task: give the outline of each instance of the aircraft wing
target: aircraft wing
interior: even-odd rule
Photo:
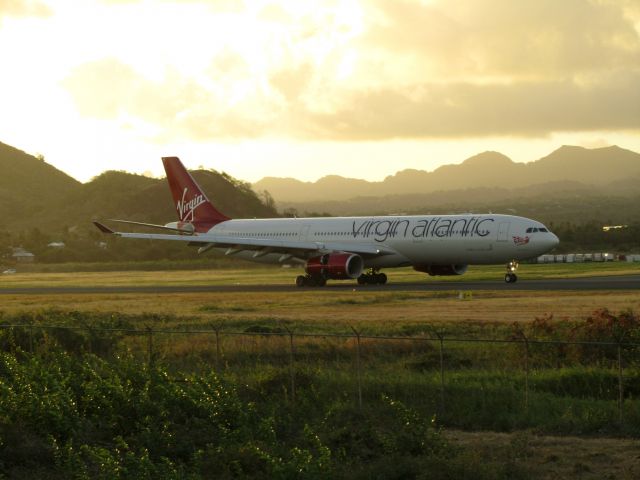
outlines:
[[[187,229],[171,227],[166,225],[162,225],[140,222],[124,220],[114,219],[110,219],[109,221],[121,223],[141,226],[158,229],[170,231],[177,232],[188,235],[192,235],[194,233],[193,229]],[[94,222],[97,227],[98,222]]]
[[[226,235],[220,235],[205,233],[191,235],[157,234],[117,232],[98,222],[92,222],[104,233],[111,234],[125,238],[178,241],[186,242],[192,246],[199,246],[199,254],[211,248],[228,248],[227,254],[234,254],[243,251],[254,251],[254,258],[271,253],[279,253],[299,258],[308,258],[312,256],[336,251],[353,253],[368,257],[373,257],[398,254],[395,250],[382,245],[370,244],[356,244],[344,242],[306,242],[259,238],[238,237]]]

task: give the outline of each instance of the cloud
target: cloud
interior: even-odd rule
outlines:
[[[481,2],[464,0],[437,0],[425,5],[415,1],[403,0],[372,0],[371,4],[379,20],[372,25],[364,40],[364,46],[384,52],[412,59],[417,75],[427,72],[463,77],[476,76],[518,78],[566,77],[587,72],[602,71],[620,67],[625,68],[630,64],[640,67],[640,37],[631,19],[620,4],[587,0],[518,0],[485,0]]]
[[[501,135],[528,136],[542,136],[558,131],[612,130],[620,129],[640,130],[640,74],[619,75],[596,84],[580,85],[572,81],[527,82],[481,85],[466,83],[440,84],[426,84],[404,89],[389,89],[364,92],[354,92],[338,111],[328,114],[306,112],[306,118],[298,124],[309,126],[308,134],[334,139],[353,140],[400,138],[430,138]]]
[[[244,2],[241,0],[154,0],[159,3],[172,4],[180,5],[188,3],[205,5],[212,10],[218,12],[236,12],[241,11],[244,7]],[[127,5],[143,3],[144,0],[100,0],[102,4],[111,5]]]
[[[454,138],[495,135],[544,136],[556,131],[640,130],[640,35],[634,23],[639,11],[632,2],[573,0],[486,0],[482,2],[458,0],[435,0],[427,4],[406,0],[370,0],[363,5],[365,16],[362,31],[348,30],[339,10],[334,10],[328,23],[323,15],[297,17],[279,6],[266,5],[251,21],[269,23],[251,38],[251,31],[238,35],[238,45],[225,36],[223,46],[209,52],[200,44],[193,47],[208,68],[193,77],[168,64],[163,78],[150,80],[121,59],[107,58],[74,68],[64,83],[82,115],[115,120],[126,126],[139,122],[151,127],[158,142],[179,139],[205,140],[273,136],[343,140],[406,138]],[[241,26],[262,27],[262,23],[237,23]],[[212,6],[223,7],[229,2],[209,2]]]
[[[27,17],[31,16],[38,17],[48,17],[53,13],[48,6],[37,0],[3,0],[0,3],[0,22],[3,17]]]
[[[306,63],[296,68],[285,69],[275,72],[270,76],[269,81],[272,87],[277,91],[289,102],[297,102],[303,92],[307,90],[314,74],[313,68],[310,64]]]
[[[278,106],[258,91],[251,93],[241,101],[229,103],[228,90],[212,88],[180,75],[177,71],[169,71],[161,82],[147,79],[133,68],[114,58],[110,58],[85,64],[75,69],[64,82],[64,86],[69,90],[80,113],[85,116],[109,120],[115,120],[126,126],[138,120],[149,126],[155,127],[155,139],[159,141],[169,141],[179,137],[201,140],[216,138],[232,138],[262,136],[273,123]],[[214,69],[219,74],[222,70]]]

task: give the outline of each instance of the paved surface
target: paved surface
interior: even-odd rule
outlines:
[[[314,290],[344,291],[356,289],[366,291],[418,292],[423,291],[480,290],[515,291],[596,291],[619,290],[640,290],[640,275],[626,275],[622,276],[593,277],[572,279],[530,280],[521,277],[516,284],[507,284],[502,281],[442,282],[427,281],[416,283],[391,283],[383,286],[375,285],[358,286],[354,281],[331,281],[324,287],[307,287],[299,288],[292,285],[270,285],[246,284],[183,286],[158,285],[150,286],[98,286],[76,287],[38,287],[0,288],[0,294],[26,294],[30,295],[47,294],[85,294],[140,293],[155,294],[212,292],[296,292]]]

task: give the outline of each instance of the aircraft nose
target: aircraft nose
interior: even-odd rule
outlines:
[[[560,242],[559,238],[554,234],[550,232],[549,231],[548,246],[549,250],[552,249],[557,246]]]

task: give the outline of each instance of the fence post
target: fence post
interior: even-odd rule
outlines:
[[[622,356],[622,350],[621,345],[619,342],[617,351],[618,357],[618,382],[619,396],[618,400],[619,420],[620,425],[622,428],[623,420],[623,412],[624,392],[623,379]]]
[[[511,337],[511,340],[517,340],[518,337],[524,343],[525,349],[525,377],[524,400],[524,406],[525,412],[528,412],[529,396],[529,358],[530,354],[529,349],[529,343],[528,338],[525,333],[522,327],[517,322],[512,325],[515,331],[514,336]]]
[[[444,330],[435,333],[439,340],[439,349],[440,371],[440,414],[444,416],[445,408],[445,393],[444,370]]]
[[[524,333],[521,333],[524,339],[525,345],[525,412],[528,413],[529,395],[529,356],[530,356],[528,339]]]
[[[285,327],[285,328],[289,335],[290,344],[289,359],[290,382],[291,396],[291,403],[295,404],[296,397],[295,380],[295,366],[294,362],[295,358],[294,341],[294,334],[289,328]]]
[[[148,360],[148,366],[150,370],[153,365],[153,331],[151,327],[147,325],[146,329],[148,338],[147,346]]]
[[[221,364],[220,366],[221,360],[220,338],[220,328],[216,326],[215,330],[216,344],[216,359],[215,364],[217,373],[220,373],[221,369]]]
[[[437,406],[437,410],[439,415],[444,415],[445,411],[445,383],[444,360],[444,336],[445,330],[443,329],[437,330],[433,327],[429,326],[428,329],[431,335],[435,335],[437,337],[439,346],[439,353],[440,387],[440,394],[439,405]],[[433,340],[433,336],[430,336],[430,340]]]
[[[9,332],[10,350],[13,355],[17,354],[16,353],[16,342],[15,329],[14,327],[10,327]]]
[[[360,337],[360,332],[352,326],[350,327],[356,336],[357,343],[356,354],[357,383],[358,387],[358,405],[361,410],[362,408],[362,394],[361,371],[361,352],[360,350],[361,346]]]

